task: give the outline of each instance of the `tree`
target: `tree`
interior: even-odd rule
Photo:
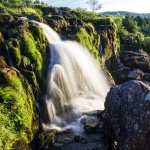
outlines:
[[[100,10],[102,7],[102,6],[99,2],[98,0],[88,0],[87,2],[90,6],[93,12],[96,10]]]
[[[133,18],[135,17],[130,16],[126,16],[123,20],[123,25],[125,28],[125,30],[126,28],[128,32],[133,33],[137,33],[135,32],[139,31],[139,26],[138,28],[137,21]]]

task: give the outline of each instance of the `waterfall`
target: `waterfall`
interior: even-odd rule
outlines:
[[[83,114],[91,111],[98,110],[104,110],[104,105],[105,97],[110,87],[106,78],[103,72],[92,56],[90,54],[87,49],[80,45],[79,43],[71,41],[62,41],[57,33],[52,29],[48,25],[34,21],[36,23],[42,28],[47,39],[49,43],[50,50],[50,54],[48,70],[48,80],[47,84],[46,100],[45,98],[49,118],[50,120],[49,124],[43,126],[46,128],[56,128],[62,130],[67,128],[71,128],[74,130],[80,130],[80,120]]]

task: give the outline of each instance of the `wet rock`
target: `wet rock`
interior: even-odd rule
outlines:
[[[104,130],[104,125],[103,127],[104,123],[103,116],[103,111],[96,110],[98,111],[94,111],[86,113],[85,113],[81,120],[80,121],[82,125],[83,123],[84,132],[88,134],[91,133],[102,133]]]
[[[99,120],[95,117],[86,117],[83,123],[84,125],[84,129],[86,133],[93,133],[98,131]]]
[[[99,134],[95,134],[85,135],[87,134],[80,135],[68,134],[64,134],[62,135],[58,135],[56,140],[56,144],[55,142],[52,148],[51,146],[52,150],[77,150],[75,149],[82,150],[107,150],[107,147],[105,142],[104,142]],[[65,142],[66,136],[69,140],[70,138],[69,142],[65,143],[67,142]]]
[[[115,82],[120,84],[121,83],[131,80],[137,80],[146,81],[150,81],[149,75],[150,71],[150,59],[149,54],[141,50],[138,51],[134,51],[136,52],[131,51],[127,51],[123,53],[120,57],[112,61],[113,60],[109,60],[107,63],[108,68],[110,69],[111,73],[114,78]]]
[[[128,77],[129,79],[133,79],[134,81],[134,79],[138,80],[142,80],[144,75],[144,72],[138,69],[134,69],[136,70],[131,71],[128,73]]]
[[[140,81],[132,80],[134,81],[129,81],[117,86],[113,87],[110,91],[106,99],[105,108],[106,108],[105,113],[105,117],[106,121],[105,123],[106,131],[106,135],[112,137],[108,140],[119,143],[117,145],[119,149],[120,150],[149,150],[150,148],[149,141],[150,143],[150,90],[150,86]]]
[[[76,135],[75,137],[74,135],[74,142],[78,143],[82,143],[83,144],[87,143],[87,141],[84,137],[80,135]]]
[[[52,28],[58,32],[61,32],[62,30],[66,30],[66,29],[68,25],[67,21],[64,19],[64,17],[56,15],[52,15],[54,16],[46,16],[45,19],[47,21],[48,25],[52,27]]]
[[[121,59],[124,64],[129,67],[133,69],[134,68],[138,68],[144,71],[150,71],[150,57],[146,52],[142,50],[137,50],[139,51],[126,51],[122,54]]]
[[[62,146],[59,144],[59,145],[56,143],[55,142],[56,139],[56,135],[57,131],[55,130],[51,130],[47,131],[43,131],[39,133],[38,132],[36,136],[35,134],[35,137],[32,143],[32,149],[43,150],[47,150],[51,147],[52,147],[54,143],[55,143],[55,144],[57,148],[58,147]]]
[[[150,82],[150,73],[144,73],[144,78],[143,76],[144,80],[145,80],[149,82]]]

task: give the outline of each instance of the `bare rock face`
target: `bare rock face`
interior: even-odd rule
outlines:
[[[110,135],[110,139],[109,140],[113,143],[117,143],[117,146],[119,150],[150,150],[150,86],[140,81],[133,80],[124,83],[120,85],[113,87],[108,94],[106,99],[105,108],[106,108],[105,113],[105,118],[106,136]]]

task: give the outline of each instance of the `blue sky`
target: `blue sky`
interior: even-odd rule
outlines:
[[[98,1],[102,4],[102,8],[101,11],[119,11],[119,10],[123,11],[127,11],[143,13],[150,13],[150,0],[100,0]],[[73,8],[82,7],[80,8],[85,8],[89,9],[89,7],[86,2],[88,1],[86,0],[42,0],[45,2],[49,3],[49,5],[58,6],[58,7],[61,6],[65,6]]]

